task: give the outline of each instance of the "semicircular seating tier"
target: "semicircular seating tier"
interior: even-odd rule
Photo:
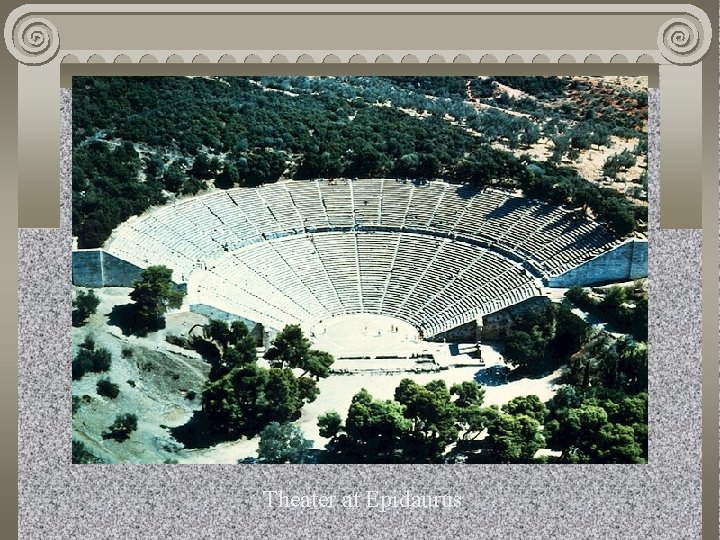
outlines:
[[[559,275],[620,243],[607,229],[572,210],[497,189],[479,189],[439,181],[420,184],[392,179],[285,181],[258,187],[220,190],[153,209],[120,225],[105,245],[106,251],[141,267],[162,263],[174,270],[174,280],[187,283],[191,301],[208,304],[276,328],[295,322],[311,322],[346,313],[377,313],[404,319],[431,336],[540,293],[538,280]]]

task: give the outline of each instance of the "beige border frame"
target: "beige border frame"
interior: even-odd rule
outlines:
[[[22,6],[12,11],[4,26],[5,45],[18,62],[18,80],[21,87],[32,90],[19,93],[18,165],[19,169],[19,225],[23,227],[57,227],[59,223],[59,185],[48,190],[48,179],[60,178],[56,157],[59,149],[59,123],[49,119],[58,118],[59,100],[57,93],[61,63],[292,63],[453,63],[460,64],[513,63],[646,63],[658,65],[662,93],[661,194],[661,226],[668,228],[700,228],[702,192],[702,58],[709,49],[713,30],[707,13],[689,4],[651,6],[639,4],[573,6],[550,4],[541,7],[523,4],[477,6],[464,4],[409,6],[401,4],[328,6],[324,5],[210,5],[167,6],[155,4],[129,6],[114,4],[100,6],[36,4]],[[458,27],[454,44],[433,34],[432,27],[441,23]],[[398,20],[416,29],[411,40],[389,30]],[[526,30],[536,24],[542,16],[543,33],[529,35]],[[377,27],[375,32],[363,32],[365,18]],[[332,28],[343,30],[327,40]],[[253,47],[236,48],[239,41]]]
[[[11,70],[0,84],[10,102],[2,109],[11,120],[15,103],[18,107],[17,157],[14,150],[14,118],[2,146],[3,167],[10,181],[2,187],[3,198],[11,201],[18,197],[17,213],[10,207],[4,217],[22,227],[57,227],[59,223],[59,88],[62,76],[78,73],[114,74],[123,67],[136,74],[165,71],[166,66],[144,64],[153,57],[160,62],[184,61],[186,66],[172,65],[170,72],[179,74],[186,69],[211,69],[212,64],[196,65],[206,60],[216,63],[225,53],[252,65],[247,73],[274,67],[257,64],[253,61],[283,63],[282,53],[289,62],[305,61],[304,53],[318,63],[389,60],[373,58],[372,52],[390,53],[390,61],[414,65],[418,72],[432,72],[437,61],[468,68],[498,72],[519,60],[526,63],[518,71],[526,74],[537,62],[541,75],[556,62],[564,67],[558,73],[575,73],[599,55],[596,73],[615,73],[642,58],[644,74],[658,73],[662,99],[661,194],[661,225],[665,228],[703,228],[703,385],[704,537],[717,538],[718,350],[718,291],[717,86],[717,41],[706,12],[688,4],[658,5],[449,5],[258,5],[43,5],[23,6],[13,11],[6,20],[5,43],[16,62],[17,85]],[[182,20],[208,14],[218,18],[239,20],[247,30],[266,28],[256,23],[263,17],[281,24],[284,16],[332,16],[347,21],[349,16],[387,17],[438,16],[449,13],[461,23],[470,17],[498,20],[510,13],[514,28],[493,24],[506,33],[499,42],[489,32],[455,44],[425,34],[421,50],[405,42],[393,47],[372,34],[373,46],[342,45],[344,39],[360,39],[353,33],[330,35],[322,28],[310,33],[305,45],[298,39],[290,45],[262,38],[257,31],[243,41],[243,48],[222,33],[194,32],[194,36],[182,35]],[[530,32],[538,15],[572,18],[563,28],[577,30],[560,42]],[[128,33],[128,21],[165,19],[172,15],[180,26],[163,27],[163,32]],[[634,30],[643,29],[642,35],[622,36],[595,21],[606,16],[609,22],[632,18]],[[6,396],[16,396],[16,377],[3,377]],[[94,62],[120,62],[113,53],[127,54],[131,65],[101,65]],[[317,46],[310,37],[321,35],[334,44],[333,50]],[[112,41],[124,31],[130,49]],[[595,49],[578,49],[576,44],[593,41]],[[323,65],[306,66],[300,72],[322,71]],[[348,64],[331,68],[332,73],[356,67]],[[171,45],[162,46],[163,39],[176,34]],[[15,483],[11,472],[3,471],[10,484]],[[717,4],[702,0],[707,5],[717,14]],[[294,71],[288,63],[279,70]],[[196,30],[197,19],[188,24]],[[11,334],[5,344],[12,347]],[[533,45],[520,45],[528,39]]]

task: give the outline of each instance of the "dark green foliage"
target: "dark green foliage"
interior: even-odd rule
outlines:
[[[619,171],[624,171],[636,164],[636,156],[631,152],[627,150],[623,150],[621,153],[612,155],[605,162],[603,170],[603,174],[614,179]]]
[[[623,237],[634,231],[636,227],[634,210],[641,207],[634,206],[621,194],[611,188],[601,188],[589,183],[584,179],[573,169],[557,166],[551,161],[533,164],[533,170],[541,169],[543,174],[525,172],[517,177],[518,183],[526,195],[569,205],[591,209],[598,219],[603,220],[618,237]]]
[[[230,437],[243,434],[254,435],[271,420],[281,422],[297,419],[308,393],[306,388],[301,392],[299,381],[288,368],[281,369],[273,368],[268,370],[254,366],[245,366],[234,369],[221,379],[209,384],[203,395],[203,408],[213,418],[216,429]]]
[[[549,350],[556,356],[562,358],[568,358],[581,348],[587,337],[589,326],[580,317],[572,313],[568,306],[562,304],[555,309],[555,334],[549,344]]]
[[[114,422],[103,435],[103,439],[112,439],[118,442],[123,442],[128,439],[129,439],[132,433],[137,430],[137,415],[130,413],[126,413],[122,414],[118,414]]]
[[[635,217],[631,206],[625,198],[611,197],[603,201],[599,204],[597,209],[598,213],[606,222],[611,229],[615,232],[618,237],[626,236],[635,230]]]
[[[145,173],[147,178],[151,180],[160,180],[163,178],[165,171],[165,164],[161,156],[154,152],[146,161],[145,168]]]
[[[81,326],[86,322],[87,318],[95,313],[100,301],[91,288],[87,293],[81,290],[78,290],[75,298],[72,303],[73,310],[72,313],[72,325],[76,327]]]
[[[463,98],[465,91],[465,83],[464,79],[457,77],[423,76],[396,76],[387,78],[393,83],[399,87],[410,91],[442,98],[450,97]]]
[[[73,157],[74,192],[73,197],[73,235],[78,236],[80,248],[92,248],[101,246],[116,225],[154,204],[162,204],[165,200],[160,191],[160,184],[152,181],[140,182],[139,177],[141,161],[131,142],[126,141],[116,148],[101,140],[96,140],[82,146],[74,146]]]
[[[514,398],[506,404],[502,406],[501,410],[506,413],[516,416],[521,414],[537,420],[541,425],[544,421],[547,409],[537,396],[533,395],[529,395],[527,396],[519,396]]]
[[[412,422],[405,444],[410,446],[412,450],[414,461],[426,461],[433,462],[439,460],[446,447],[456,440],[459,430],[456,421],[457,408],[451,400],[451,395],[443,380],[430,381],[427,385],[422,386],[409,379],[403,379],[395,391],[395,401],[404,406],[403,415]]]
[[[81,348],[78,351],[72,363],[72,376],[73,380],[79,380],[87,373],[95,373],[108,371],[110,369],[112,360],[110,352],[105,349],[93,349]]]
[[[564,381],[581,388],[586,388],[600,386],[632,394],[647,390],[647,371],[648,367],[647,344],[643,342],[638,342],[626,337],[615,339],[605,334],[597,334],[588,343],[579,354],[572,358],[563,375]]]
[[[566,135],[559,135],[553,138],[553,153],[550,158],[551,162],[557,165],[557,164],[561,163],[563,156],[569,151],[570,147],[570,137]]]
[[[317,420],[319,428],[319,433],[321,437],[330,438],[336,437],[342,426],[342,420],[339,414],[334,411],[330,411],[319,416]]]
[[[457,407],[466,408],[482,405],[484,399],[485,391],[479,384],[474,381],[464,381],[464,382],[453,385],[450,390],[450,394],[458,396],[454,403]]]
[[[209,376],[210,380],[214,381],[225,375],[234,368],[256,363],[256,338],[249,333],[245,324],[239,321],[233,321],[229,326],[227,322],[211,319],[206,325],[202,326],[202,336],[192,335],[191,340],[192,347],[203,356],[205,360],[211,364],[211,370]]]
[[[204,180],[213,177],[215,173],[211,166],[211,161],[206,154],[200,153],[196,156],[191,168],[190,173],[193,177],[199,180]]]
[[[286,366],[303,370],[302,376],[308,374],[317,379],[326,377],[330,374],[330,369],[335,359],[327,352],[310,349],[310,341],[303,334],[299,325],[287,325],[276,337],[271,348],[266,352],[265,357],[273,367],[282,367]]]
[[[343,432],[336,443],[342,454],[351,460],[358,459],[363,462],[390,463],[403,461],[403,451],[407,435],[411,428],[412,422],[403,416],[403,407],[397,402],[385,400],[376,400],[363,388],[359,393],[354,396],[348,411],[347,419],[343,428]]]
[[[118,385],[111,382],[108,378],[103,378],[98,381],[96,385],[97,393],[100,395],[108,397],[112,399],[116,398],[119,394],[120,390]]]
[[[461,429],[468,431],[477,430],[475,437],[488,426],[488,416],[481,407],[484,391],[474,382],[469,381],[453,386],[452,393],[441,379],[432,381],[423,386],[409,379],[403,379],[395,391],[394,401],[376,400],[364,389],[354,396],[344,426],[339,414],[333,410],[319,417],[318,422],[321,436],[330,438],[327,448],[332,461],[386,463],[434,463],[443,461],[446,448],[457,440]],[[453,401],[452,395],[459,396]]]
[[[364,389],[354,396],[344,426],[337,412],[329,412],[317,418],[320,434],[331,439],[326,448],[331,461],[370,463],[440,463],[448,459],[447,448],[457,442],[455,453],[468,455],[472,461],[502,463],[532,461],[535,452],[544,445],[541,428],[546,409],[536,396],[515,399],[502,413],[496,407],[482,408],[482,394],[474,381],[453,386],[453,392],[460,395],[454,403],[444,382],[440,380],[432,381],[423,386],[405,378],[396,389],[394,401],[376,400]],[[479,442],[478,437],[487,430],[488,436]]]
[[[79,410],[82,404],[82,400],[79,396],[73,395],[72,398],[72,415],[74,416]]]
[[[499,418],[500,412],[497,406],[485,407],[478,405],[465,408],[458,408],[457,415],[458,424],[463,433],[461,438],[458,442],[459,446],[463,444],[467,445],[467,441],[474,441]]]
[[[557,200],[569,199],[557,191],[564,175],[576,177],[561,190],[576,192],[588,183],[572,170],[553,169],[553,163],[532,162],[545,170],[547,181],[538,186],[528,182],[527,174],[517,173],[528,164],[487,144],[498,140],[514,148],[533,144],[542,135],[553,137],[557,145],[553,161],[557,164],[571,145],[582,148],[606,143],[610,135],[639,137],[641,150],[647,138],[642,129],[646,111],[642,104],[644,92],[629,92],[626,97],[638,107],[626,112],[599,93],[577,94],[578,85],[565,78],[521,77],[468,78],[448,77],[257,77],[254,85],[248,78],[120,77],[78,77],[73,79],[73,233],[80,237],[80,247],[99,247],[118,223],[164,200],[163,190],[176,194],[197,194],[213,177],[217,186],[254,185],[292,176],[296,179],[345,176],[444,178],[481,183],[493,182],[521,188],[535,196]],[[543,100],[513,99],[497,91],[497,82],[520,89]],[[623,219],[608,217],[591,205],[596,214],[620,234],[628,228]],[[479,110],[466,101],[468,93],[493,107]],[[141,142],[151,155],[143,161],[133,146]],[[573,91],[582,98],[570,105],[564,93]],[[398,109],[409,109],[430,115],[417,118]],[[292,92],[298,96],[264,91],[265,87]],[[373,103],[389,101],[392,107],[375,107]],[[509,114],[504,111],[529,113],[530,118]],[[479,138],[466,133],[466,126],[477,131]],[[146,179],[141,181],[139,172],[144,166]],[[458,126],[445,121],[448,114]]]
[[[234,187],[235,184],[237,184],[240,178],[239,172],[236,166],[232,163],[227,163],[222,172],[218,176],[215,182],[215,186],[224,189],[228,189]]]
[[[526,368],[544,357],[546,340],[540,335],[534,335],[521,330],[512,330],[508,332],[503,351],[506,361],[515,367]]]
[[[150,266],[142,271],[140,279],[134,282],[130,298],[135,302],[134,311],[136,318],[135,323],[137,332],[142,335],[161,328],[165,325],[163,316],[168,309],[181,307],[184,293],[176,289],[171,279],[173,271],[165,266]]]
[[[257,452],[261,463],[292,463],[296,464],[304,462],[308,451],[312,446],[312,441],[304,439],[302,430],[298,427],[289,423],[270,422],[260,433],[260,439]]]
[[[211,377],[202,395],[203,411],[209,418],[215,432],[224,439],[231,439],[242,435],[253,436],[262,430],[270,422],[284,423],[299,418],[302,406],[315,400],[318,394],[317,386],[314,380],[303,376],[297,378],[290,367],[262,368],[256,365],[254,339],[245,331],[239,329],[244,327],[241,322],[233,328],[242,338],[236,338],[238,345],[229,345],[233,341],[232,334],[228,339],[228,349],[223,359],[215,371],[215,378]],[[225,333],[220,325],[213,325],[221,340],[225,340]]]
[[[601,300],[593,299],[586,291],[579,287],[574,287],[568,290],[566,297],[577,306],[597,316],[619,331],[631,334],[637,341],[646,341],[648,329],[648,300],[647,291],[639,285],[625,288],[615,286],[605,290]]]
[[[180,193],[188,180],[188,176],[186,170],[181,166],[179,162],[175,161],[168,166],[163,175],[162,180],[164,189],[174,193]]]
[[[545,441],[540,429],[540,423],[535,419],[524,414],[500,414],[488,427],[487,443],[483,452],[481,460],[496,463],[526,463],[532,461],[536,452],[544,446]]]
[[[89,451],[83,442],[73,439],[72,442],[72,464],[101,464],[104,462]]]
[[[86,335],[81,346],[83,348],[89,350],[94,350],[95,348],[95,342],[94,338],[92,334],[86,334]]]
[[[552,358],[561,360],[569,357],[579,349],[586,339],[588,325],[579,317],[573,314],[567,306],[554,304],[549,304],[543,307],[532,307],[515,319],[513,326],[508,332],[503,353],[508,363],[521,370],[534,369],[544,360]]]
[[[591,120],[587,120],[580,123],[571,131],[570,138],[570,147],[580,149],[588,149],[592,146],[607,146],[610,142],[610,130],[603,124]]]
[[[636,396],[625,398],[619,403],[607,398],[586,397],[578,404],[564,405],[554,399],[550,401],[550,415],[546,424],[546,431],[550,448],[562,451],[561,461],[577,463],[645,463],[647,459],[647,393],[641,393]]]

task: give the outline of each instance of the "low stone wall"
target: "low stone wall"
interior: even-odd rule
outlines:
[[[112,255],[101,249],[87,249],[72,251],[72,283],[77,286],[97,288],[102,287],[132,287],[134,281],[140,278],[143,269],[133,264]],[[186,283],[175,283],[177,289],[186,292]]]
[[[476,321],[474,320],[426,339],[429,341],[442,343],[445,342],[476,343],[479,339],[479,329]]]
[[[628,281],[648,276],[648,240],[629,240],[611,250],[600,255],[558,276],[548,278],[548,287],[562,287],[583,286],[605,283]]]
[[[118,258],[100,249],[89,249],[87,250],[77,250],[72,253],[72,280],[74,285],[88,287],[131,287],[133,282],[140,278],[142,269],[133,264]]]
[[[230,323],[238,320],[242,322],[251,333],[260,331],[263,333],[262,338],[263,347],[268,348],[278,333],[275,329],[261,325],[261,329],[257,331],[256,327],[259,323],[225,311],[206,304],[192,304],[188,307],[190,312],[199,314],[211,319],[223,321]]]

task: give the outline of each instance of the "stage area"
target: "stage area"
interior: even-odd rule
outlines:
[[[330,352],[337,358],[374,358],[378,356],[389,356],[408,357],[423,353],[426,344],[420,340],[416,329],[411,325],[403,321],[383,315],[365,314],[351,314],[338,316],[318,323],[311,328],[310,336],[316,348]]]

